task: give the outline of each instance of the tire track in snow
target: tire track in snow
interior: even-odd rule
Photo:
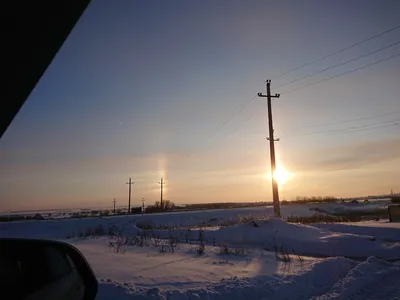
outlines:
[[[342,279],[335,284],[329,293],[316,298],[317,300],[347,299],[351,300],[378,299],[387,299],[389,300],[400,299],[400,265],[386,262],[373,257],[371,257],[359,264],[354,268]]]
[[[356,262],[343,258],[331,258],[315,264],[312,269],[294,275],[282,276],[260,276],[253,278],[239,278],[235,277],[227,279],[223,279],[218,282],[206,285],[200,288],[184,289],[166,289],[162,290],[157,288],[145,289],[141,287],[136,287],[131,283],[129,287],[114,283],[106,284],[102,284],[102,290],[113,290],[112,286],[114,285],[115,289],[119,289],[118,293],[122,293],[130,299],[172,299],[176,300],[199,299],[217,300],[272,299],[309,299],[316,295],[320,295],[330,291],[333,285],[344,277],[351,270],[358,264]],[[97,299],[107,299],[106,295],[99,295]]]
[[[140,273],[157,268],[167,265],[176,263],[184,261],[191,260],[195,259],[195,257],[188,257],[190,258],[185,258],[171,261],[159,264],[159,265],[154,266],[137,270],[138,273]]]

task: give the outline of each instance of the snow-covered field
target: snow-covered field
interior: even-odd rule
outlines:
[[[100,282],[97,299],[278,299],[400,299],[400,223],[389,223],[385,220],[338,224],[313,224],[309,226],[287,223],[279,219],[268,217],[272,215],[272,208],[258,208],[216,210],[149,215],[75,219],[12,222],[0,224],[0,236],[28,237],[64,240],[80,249],[92,266]],[[313,214],[309,205],[289,205],[282,208],[282,215],[308,216]],[[235,225],[217,226],[227,220],[243,220]],[[152,230],[142,230],[144,224],[151,226]],[[256,221],[242,221],[251,215]],[[89,234],[99,235],[94,237],[81,237]],[[200,224],[208,227],[193,226]],[[168,225],[169,229],[161,228]]]
[[[317,204],[312,207],[317,207],[322,210],[330,214],[346,214],[354,212],[367,212],[365,213],[382,210],[386,210],[391,201],[380,201],[375,201],[360,203],[336,203],[328,204],[330,203]]]

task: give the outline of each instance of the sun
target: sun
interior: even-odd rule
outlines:
[[[291,176],[291,175],[288,171],[283,168],[279,167],[278,166],[276,170],[274,173],[274,178],[277,182],[279,186],[280,185],[284,184],[288,181]]]

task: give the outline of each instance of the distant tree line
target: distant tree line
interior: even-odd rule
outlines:
[[[266,202],[261,202],[253,203],[255,202],[243,203],[226,202],[224,203],[206,203],[188,204],[184,207],[189,210],[211,209],[221,209],[240,208],[249,207],[264,206],[269,204]]]
[[[160,212],[171,211],[175,209],[176,207],[175,203],[169,200],[164,200],[161,207],[161,201],[156,201],[154,205],[150,206],[149,206],[145,209],[145,213],[155,213]]]
[[[291,201],[283,200],[281,201],[281,205],[298,204],[320,203],[322,202],[325,203],[335,203],[340,201],[341,200],[337,198],[332,196],[324,196],[326,197],[318,196],[310,196],[312,197],[306,196],[298,196],[297,195],[296,200]]]
[[[398,196],[392,196],[391,198],[391,202],[394,203],[399,203],[400,205],[400,195]]]
[[[4,215],[0,216],[0,222],[20,221],[25,220],[42,220],[45,218],[40,214],[38,213],[34,215]]]
[[[188,211],[212,209],[220,209],[243,208],[247,207],[270,206],[274,204],[271,202],[259,202],[237,203],[232,202],[218,203],[203,203],[189,204],[181,206],[176,206],[175,203],[169,200],[164,200],[162,208],[160,201],[156,201],[153,205],[148,205],[142,213],[142,206],[132,207],[131,210],[131,214],[138,214],[147,213],[145,214],[175,211]],[[125,215],[128,213],[127,209],[118,208],[115,211],[107,209],[103,210],[97,209],[90,210],[86,209],[79,212],[70,213],[69,218],[80,218],[119,215]],[[284,200],[281,201],[281,205],[318,203],[322,202],[327,203],[333,203],[341,201],[341,199],[331,196],[322,197],[322,196],[299,196],[294,200],[290,201]],[[39,213],[35,215],[6,215],[0,216],[0,222],[4,222],[26,220],[32,220],[55,219],[53,214],[48,213],[45,218]],[[69,217],[67,213],[61,213],[62,216]]]

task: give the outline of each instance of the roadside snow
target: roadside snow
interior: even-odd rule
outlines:
[[[149,215],[75,219],[13,222],[0,224],[0,237],[26,237],[65,240],[80,249],[91,265],[99,281],[98,299],[144,299],[211,299],[230,300],[259,299],[400,299],[400,262],[389,262],[383,260],[400,260],[400,227],[399,223],[367,222],[339,224],[320,224],[304,225],[288,223],[276,218],[269,218],[228,227],[204,228],[205,253],[201,256],[196,252],[200,230],[185,227],[203,222],[219,224],[223,220],[240,218],[249,215],[261,217],[273,214],[271,208],[252,208]],[[154,225],[175,225],[184,228],[167,230],[154,230],[150,232],[150,239],[175,237],[180,241],[173,252],[160,253],[160,248],[153,245],[146,247],[124,245],[118,253],[110,245],[118,239],[107,237],[109,228],[121,233],[126,240],[144,232],[135,225],[141,222],[149,222]],[[300,206],[290,205],[281,209],[284,215],[312,215],[308,205]],[[102,225],[105,233],[100,237],[78,238],[75,234]],[[245,249],[242,254],[221,254],[220,246],[225,244],[231,249]],[[275,253],[275,249],[292,254],[289,261],[284,261]]]
[[[349,233],[357,235],[365,235],[374,237],[378,240],[387,241],[396,241],[400,242],[400,223],[385,223],[373,222],[368,221],[368,222],[351,223],[341,224],[313,224],[313,226],[322,229],[340,233]]]
[[[150,247],[125,246],[122,252],[116,253],[113,248],[108,246],[108,238],[96,238],[98,239],[77,240],[73,243],[85,256],[92,266],[98,278],[105,282],[110,281],[121,282],[133,282],[136,288],[149,288],[178,289],[196,288],[219,281],[225,278],[265,276],[296,274],[300,271],[311,269],[315,263],[324,260],[320,258],[305,257],[301,260],[294,258],[290,264],[282,262],[273,253],[257,249],[253,249],[241,255],[229,254],[221,254],[219,247],[207,246],[204,255],[199,255],[195,249],[196,245],[183,244],[178,246],[173,253],[169,252],[161,253],[158,248]]]
[[[400,299],[400,266],[381,261],[373,257],[371,257],[359,264],[348,272],[345,277],[338,281],[328,293],[316,298],[321,300],[332,299],[363,299]]]
[[[337,257],[324,259],[304,257],[302,261],[294,259],[289,262],[284,262],[277,260],[274,253],[254,250],[246,255],[220,254],[218,247],[207,247],[204,255],[199,255],[188,245],[183,245],[173,253],[160,253],[155,248],[126,247],[124,253],[115,253],[107,244],[107,237],[106,238],[76,240],[74,244],[81,250],[92,266],[100,282],[97,299],[206,299],[309,299],[316,295],[321,295],[329,292],[335,284],[359,263],[349,259]]]
[[[202,223],[209,223],[217,225],[226,220],[236,220],[246,216],[261,217],[273,215],[273,207],[251,207],[247,208],[209,210],[166,213],[155,214],[133,215],[129,216],[125,215],[119,216],[78,218],[73,219],[20,221],[0,223],[0,236],[29,237],[37,238],[64,239],[69,236],[85,230],[89,227],[93,227],[101,225],[108,227],[134,223],[149,223],[154,225],[171,226],[185,226],[196,225]],[[315,212],[309,210],[309,205],[289,205],[282,208],[282,216],[285,217],[292,215],[301,216],[312,216]]]
[[[289,253],[312,256],[321,256],[325,257],[334,256],[343,256],[351,258],[365,258],[372,256],[389,260],[400,259],[400,230],[392,228],[370,228],[351,226],[334,226],[342,224],[318,224],[321,228],[314,226],[288,223],[276,218],[272,218],[264,220],[256,221],[256,225],[252,222],[242,224],[213,230],[205,230],[204,235],[205,241],[219,245],[227,244],[227,245],[247,247],[256,247],[273,251],[277,248]],[[155,231],[155,234],[166,238],[170,235],[183,238],[184,230],[172,230],[170,231]],[[190,236],[192,240],[198,239],[199,234],[199,230],[190,230]]]
[[[366,213],[379,211],[387,209],[389,201],[375,201],[377,202],[349,203],[319,203],[312,206],[320,209],[320,210],[330,214],[343,214],[355,212],[362,212]]]
[[[176,288],[172,289],[166,289],[157,287],[149,288],[138,287],[132,282],[105,281],[100,283],[100,292],[97,299],[175,299],[179,300],[194,299],[219,299],[223,300],[266,299],[352,299],[398,299],[400,287],[398,283],[400,272],[400,267],[392,264],[386,263],[374,258],[370,258],[364,262],[360,263],[344,258],[330,258],[313,264],[311,268],[294,274],[284,275],[262,275],[242,278],[234,277],[224,279],[195,288],[183,289]]]

